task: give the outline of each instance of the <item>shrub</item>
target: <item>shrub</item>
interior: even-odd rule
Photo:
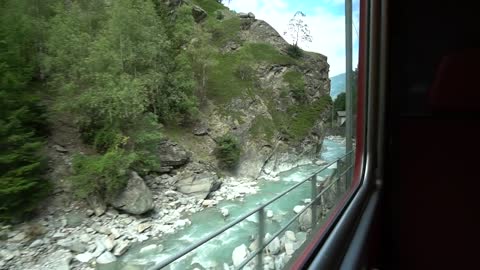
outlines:
[[[217,146],[215,152],[216,152],[216,156],[218,160],[221,167],[228,169],[232,169],[236,167],[238,163],[240,156],[240,146],[237,140],[233,136],[229,135],[223,135],[217,142]]]
[[[36,116],[31,112],[29,103],[18,102],[19,98],[0,89],[0,221],[18,221],[34,210],[40,200],[45,196],[48,189],[48,182],[41,177],[44,170],[44,160],[41,155],[41,151],[44,145],[43,141],[38,135],[38,130],[35,129],[35,124],[31,122]]]
[[[137,160],[137,155],[134,153],[129,153],[123,150],[111,150],[103,155],[94,155],[90,156],[82,155],[78,155],[74,156],[73,163],[74,174],[69,179],[72,184],[74,193],[81,198],[86,198],[93,194],[99,194],[104,197],[107,198],[114,196],[125,187],[128,177],[128,170],[131,164]]]
[[[252,67],[249,65],[245,63],[241,63],[243,64],[239,64],[237,68],[235,70],[235,76],[239,79],[243,81],[251,81],[254,79],[255,75],[255,73]]]
[[[222,11],[218,10],[215,12],[215,16],[217,20],[222,20],[224,17],[224,15]]]
[[[302,103],[305,102],[306,98],[305,89],[305,84],[303,74],[299,72],[295,71],[289,71],[284,75],[284,79],[289,85],[293,98]]]
[[[303,56],[303,52],[301,48],[300,48],[296,45],[289,45],[287,49],[287,54],[293,58],[297,59]]]

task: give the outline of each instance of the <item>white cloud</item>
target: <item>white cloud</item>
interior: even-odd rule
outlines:
[[[327,56],[330,67],[330,76],[334,76],[339,74],[345,72],[345,17],[342,15],[337,15],[326,7],[316,6],[309,10],[306,10],[307,16],[304,20],[309,26],[313,40],[311,44],[298,44],[306,50],[317,52]],[[229,7],[238,12],[253,12],[258,19],[264,20],[271,25],[283,36],[283,33],[287,28],[288,22],[296,11],[288,9],[288,2],[284,0],[232,0]],[[354,68],[357,64],[358,52],[354,49],[353,60]],[[353,32],[354,42],[354,48],[357,48],[358,38],[354,28]],[[355,13],[354,18],[355,25],[358,29],[358,15]],[[342,4],[345,0],[328,0],[331,2]],[[283,37],[288,41],[288,37]]]

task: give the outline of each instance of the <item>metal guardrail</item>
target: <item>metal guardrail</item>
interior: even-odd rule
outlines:
[[[313,211],[313,206],[322,196],[328,190],[354,167],[351,163],[343,172],[338,174],[334,180],[324,188],[321,192],[317,194],[317,175],[337,163],[337,171],[340,167],[340,161],[353,153],[355,151],[350,151],[334,161],[329,163],[322,168],[314,172],[303,180],[294,185],[263,204],[243,215],[216,231],[204,237],[200,240],[183,250],[165,260],[158,263],[147,269],[150,270],[159,270],[171,264],[219,235],[253,215],[257,213],[259,222],[258,231],[258,248],[248,256],[236,269],[241,269],[247,265],[255,257],[257,257],[257,269],[263,269],[263,250],[277,237],[282,233],[309,208],[312,208],[312,229],[318,221],[316,211]],[[300,186],[308,181],[311,181],[312,192],[311,193],[311,202],[309,203],[290,220],[277,231],[271,238],[264,242],[265,232],[265,208]]]

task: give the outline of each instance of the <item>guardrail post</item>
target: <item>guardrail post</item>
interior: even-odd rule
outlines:
[[[349,169],[350,164],[345,163],[347,170],[343,172],[340,171],[341,159],[340,159],[338,160],[337,161],[337,169],[339,180],[339,182],[343,180],[345,181],[344,186],[345,189],[344,189],[343,193],[347,192],[347,191],[349,188],[349,172],[347,172]],[[340,182],[337,188],[337,192],[339,190],[341,190],[341,184]],[[346,158],[346,162],[348,162],[348,160],[350,159]]]
[[[326,213],[325,208],[325,203],[323,195],[321,195],[320,198],[320,211],[321,219],[323,219],[324,218]]]
[[[317,220],[317,213],[315,205],[316,205],[317,187],[316,185],[317,175],[315,175],[310,178],[311,183],[311,198],[312,206],[311,204],[312,218],[312,229],[314,228]]]
[[[256,269],[259,270],[263,270],[263,249],[265,233],[265,212],[263,206],[258,212],[258,222],[259,220],[258,227],[258,248],[260,252],[257,255],[257,262]]]

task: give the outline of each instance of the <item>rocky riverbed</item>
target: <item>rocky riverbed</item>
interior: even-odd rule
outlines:
[[[161,245],[164,239],[173,238],[173,244],[183,234],[201,235],[215,229],[204,224],[212,213],[216,213],[214,218],[222,221],[215,225],[221,226],[234,219],[240,214],[287,188],[297,179],[303,178],[301,170],[296,173],[301,175],[283,175],[281,181],[260,181],[249,178],[219,177],[213,172],[197,170],[194,163],[175,174],[163,174],[159,176],[148,176],[143,178],[132,172],[131,179],[140,186],[144,185],[150,191],[151,201],[145,199],[142,205],[127,209],[118,210],[112,207],[93,207],[85,202],[70,199],[71,194],[66,192],[56,192],[37,216],[27,223],[0,227],[0,269],[62,269],[94,269],[115,261],[128,262],[132,257],[124,257],[132,250],[142,258],[150,253],[154,258],[163,253],[168,254],[168,249],[177,249],[181,247]],[[273,240],[264,255],[265,269],[279,269],[288,262],[294,252],[305,240],[311,219],[311,211],[307,210],[300,218],[298,229],[291,229]],[[218,260],[219,266],[225,269],[232,269],[242,259],[247,257],[255,248],[257,241],[254,236],[249,238],[250,227],[236,235],[238,242],[231,243],[226,259]],[[306,190],[300,190],[294,199],[268,210],[266,214],[269,224],[274,225],[296,213],[308,203],[304,196],[311,193]],[[324,145],[325,151],[322,155],[326,162],[341,154],[345,149],[340,147],[342,138],[332,138]],[[138,215],[128,214],[125,210],[153,208],[144,214]],[[191,229],[199,225],[205,226],[200,231]],[[209,269],[209,264],[198,264],[204,268]],[[251,262],[247,267],[253,267],[256,262]],[[145,262],[152,262],[151,258],[145,258]],[[130,191],[137,189],[131,186]],[[302,173],[308,174],[308,170]],[[225,260],[230,262],[223,264]]]
[[[97,213],[80,202],[67,206],[54,203],[48,208],[43,210],[43,214],[27,223],[15,226],[3,226],[0,231],[0,269],[56,269],[60,270],[69,269],[94,269],[96,265],[107,264],[115,261],[121,256],[133,245],[150,240],[157,240],[166,234],[170,234],[191,224],[189,218],[191,214],[216,205],[223,200],[241,200],[245,196],[256,192],[256,182],[248,179],[241,179],[227,178],[223,179],[221,187],[210,195],[208,199],[202,199],[195,194],[187,195],[177,191],[176,178],[166,175],[153,178],[144,181],[151,187],[153,200],[153,210],[143,215],[130,215],[109,207],[104,213]],[[223,213],[228,216],[228,211]]]

